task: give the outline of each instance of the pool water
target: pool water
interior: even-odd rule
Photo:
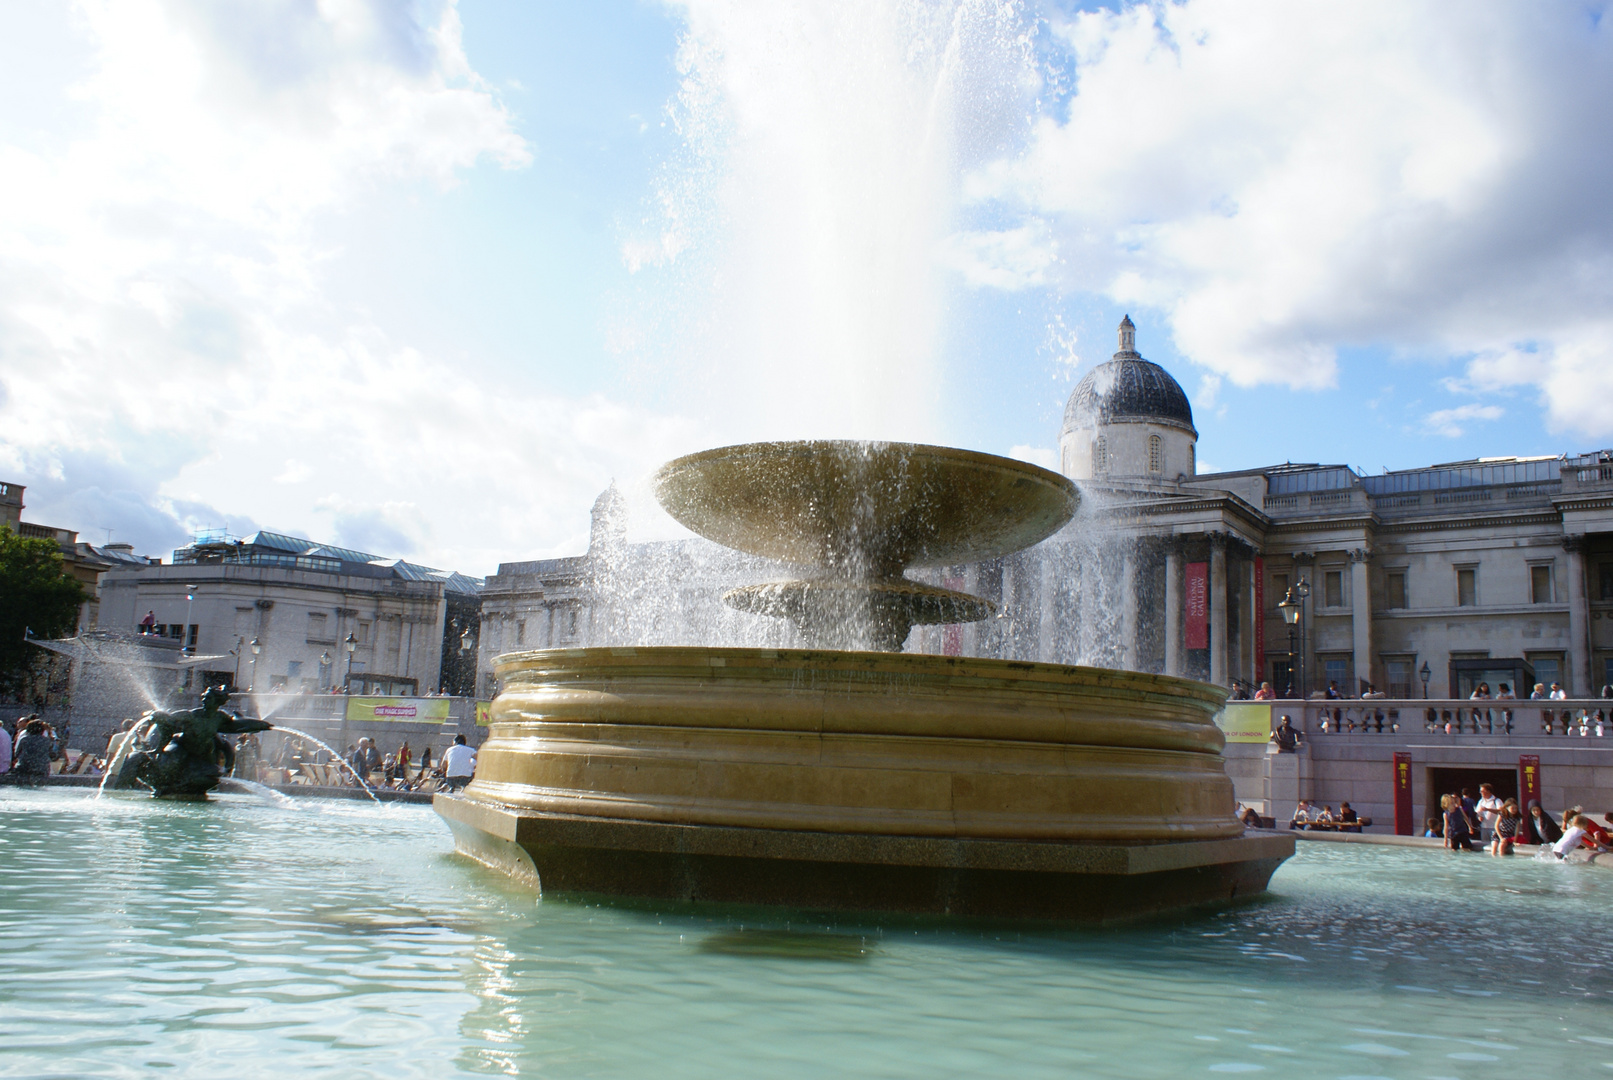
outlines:
[[[229,794],[206,804],[161,803],[133,794],[94,800],[81,790],[0,791],[0,1074],[16,1077],[541,1075],[547,1077],[1204,1076],[1470,1078],[1613,1074],[1612,873],[1603,868],[1361,845],[1305,843],[1273,879],[1271,898],[1240,908],[1110,931],[1034,930],[867,917],[826,923],[798,913],[623,906],[536,897],[454,852],[448,830],[427,807],[299,800],[290,806]]]

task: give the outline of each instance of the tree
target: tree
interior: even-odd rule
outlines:
[[[25,641],[25,631],[42,638],[65,636],[76,628],[79,608],[87,597],[80,583],[64,571],[62,554],[55,541],[48,539],[26,539],[0,525],[0,691],[12,696],[23,690],[41,650]]]

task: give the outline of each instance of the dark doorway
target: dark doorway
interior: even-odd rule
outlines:
[[[1503,800],[1518,797],[1518,778],[1516,766],[1492,766],[1479,768],[1457,768],[1431,767],[1427,769],[1429,788],[1428,813],[1431,817],[1438,813],[1439,797],[1445,794],[1458,794],[1465,789],[1472,789],[1476,801],[1481,783],[1489,783],[1497,796]]]

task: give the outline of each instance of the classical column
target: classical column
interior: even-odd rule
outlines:
[[[1229,642],[1227,552],[1227,537],[1220,533],[1211,535],[1209,598],[1210,640],[1210,683],[1225,687],[1228,683]]]
[[[1054,591],[1055,587],[1053,550],[1044,545],[1041,554],[1039,600],[1038,659],[1043,662],[1054,662],[1056,658],[1054,637],[1055,633]]]
[[[1585,534],[1573,534],[1564,537],[1563,544],[1567,553],[1568,571],[1569,632],[1571,651],[1569,685],[1573,697],[1586,698],[1593,694],[1590,666],[1589,624],[1584,553],[1585,547]]]
[[[1370,589],[1369,579],[1370,553],[1367,549],[1355,549],[1348,553],[1351,570],[1351,613],[1353,637],[1353,661],[1357,694],[1364,692],[1365,683],[1372,680],[1372,659]]]
[[[1165,604],[1165,674],[1178,676],[1183,674],[1183,599],[1184,579],[1183,562],[1178,541],[1173,539],[1168,542],[1166,561]]]
[[[1240,661],[1244,678],[1257,685],[1264,675],[1256,669],[1257,648],[1256,637],[1257,586],[1255,576],[1255,561],[1253,555],[1245,562],[1245,584],[1240,633],[1241,642]]]
[[[1138,610],[1136,553],[1134,544],[1128,543],[1123,554],[1121,581],[1123,608],[1121,634],[1121,666],[1128,670],[1137,670],[1137,638]]]

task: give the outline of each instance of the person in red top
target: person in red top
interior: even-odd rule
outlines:
[[[1585,832],[1581,840],[1581,846],[1597,850],[1613,850],[1613,835],[1609,834],[1608,830],[1587,816],[1581,816],[1574,823]]]
[[[1254,696],[1254,700],[1264,701],[1267,700],[1275,700],[1277,696],[1271,686],[1269,682],[1262,682],[1259,689]]]

